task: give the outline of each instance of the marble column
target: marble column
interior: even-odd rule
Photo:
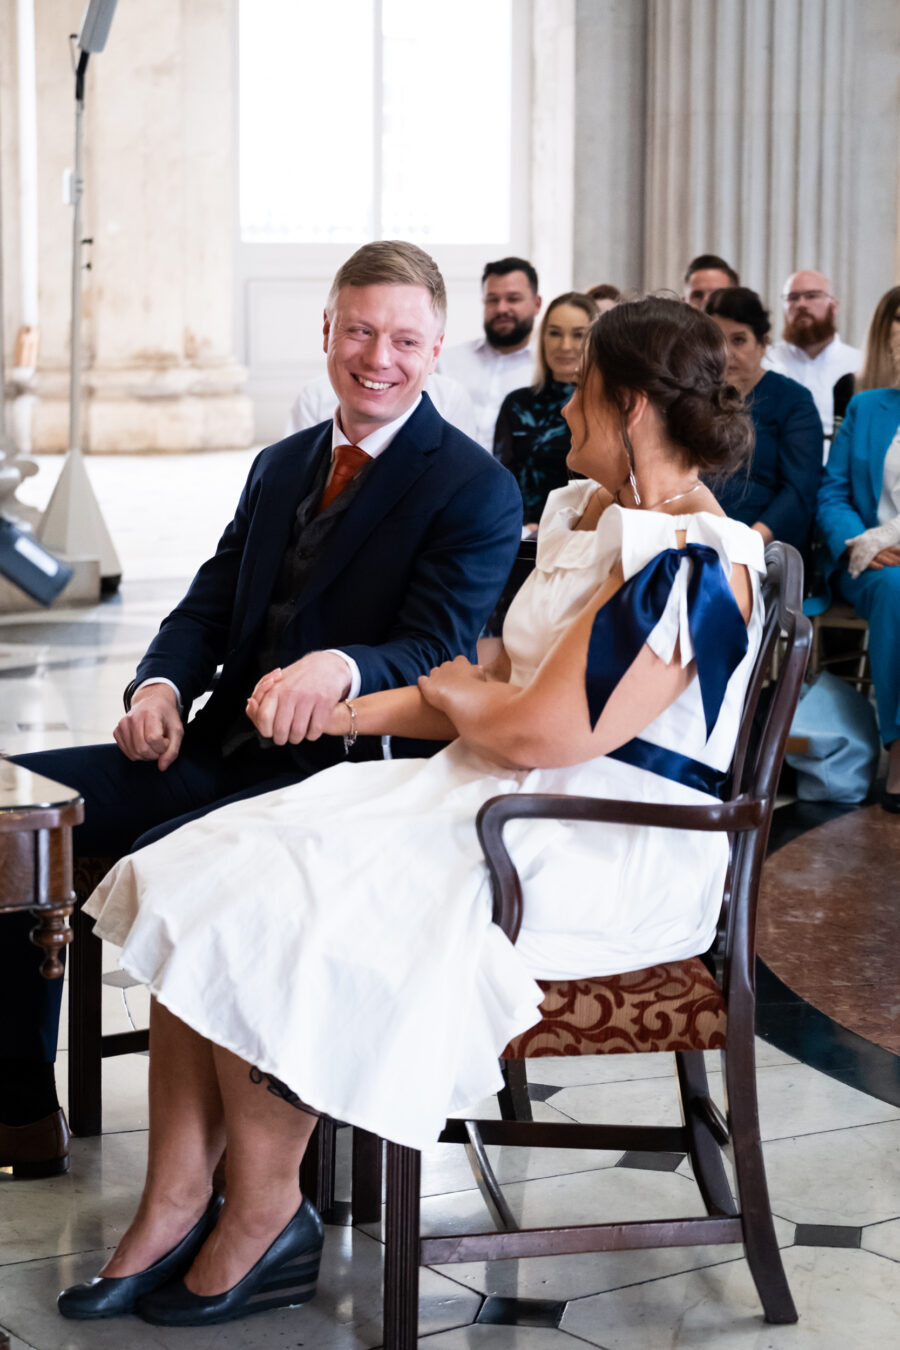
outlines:
[[[576,287],[583,288],[605,281],[627,290],[643,287],[643,251],[644,229],[647,11],[644,0],[578,0],[576,15],[576,59],[574,202],[574,278]]]
[[[531,41],[532,135],[531,176],[532,260],[537,268],[545,304],[556,295],[572,288],[573,263],[575,43],[575,0],[533,0]]]
[[[84,234],[94,240],[85,255],[92,268],[85,275],[83,314],[84,376],[82,445],[98,452],[175,451],[246,446],[253,440],[251,403],[242,391],[246,372],[233,359],[234,135],[234,17],[232,0],[159,0],[153,5],[119,5],[105,52],[91,58],[86,92]],[[35,449],[63,449],[67,436],[71,208],[61,204],[61,171],[72,164],[74,100],[66,36],[78,28],[84,0],[37,6],[40,172],[41,353],[37,372],[33,438]]]

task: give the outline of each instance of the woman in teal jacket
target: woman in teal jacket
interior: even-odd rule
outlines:
[[[818,497],[817,522],[824,540],[833,589],[839,591],[869,623],[871,666],[881,738],[890,753],[884,807],[900,813],[900,387],[867,390],[853,398],[833,444]],[[900,327],[900,308],[893,323]]]

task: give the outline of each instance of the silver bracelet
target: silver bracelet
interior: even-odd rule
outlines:
[[[343,744],[345,753],[348,753],[355,744],[358,738],[357,721],[357,716],[355,708],[352,701],[348,700],[344,700],[344,704],[350,715],[350,729],[343,737]]]

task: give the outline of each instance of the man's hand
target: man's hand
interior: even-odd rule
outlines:
[[[132,761],[156,761],[159,769],[164,772],[178,756],[184,732],[174,690],[163,684],[152,684],[138,690],[133,698],[130,711],[122,717],[113,732],[115,741],[124,754]]]
[[[312,652],[288,667],[270,672],[258,682],[247,704],[247,715],[260,734],[273,740],[276,745],[298,744],[305,740],[315,740],[325,733],[328,722],[338,703],[346,697],[350,688],[350,671],[346,662],[334,652]]]

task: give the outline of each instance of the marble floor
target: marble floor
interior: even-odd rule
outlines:
[[[790,970],[766,985],[765,1039],[758,1039],[758,1070],[764,1150],[779,1240],[800,1320],[794,1327],[767,1327],[739,1247],[701,1248],[450,1266],[423,1272],[419,1343],[435,1350],[565,1350],[576,1345],[631,1350],[702,1347],[706,1350],[875,1350],[900,1343],[900,1107],[895,1056],[879,1045],[878,1072],[852,1074],[862,1037],[840,1040],[840,1028],[784,983]],[[310,1350],[360,1350],[381,1345],[381,1226],[329,1225],[318,1296],[303,1309],[270,1313],[214,1330],[167,1333],[132,1319],[83,1324],[62,1322],[53,1305],[59,1287],[94,1274],[130,1217],[140,1188],[146,1144],[146,1058],[137,1054],[104,1062],[104,1135],[74,1141],[72,1168],[62,1179],[17,1183],[0,1171],[0,1323],[15,1350],[105,1350],[181,1347],[306,1347]],[[0,748],[10,753],[106,738],[119,714],[121,692],[157,623],[213,544],[241,488],[249,453],[90,460],[90,473],[124,566],[120,592],[97,607],[0,617]],[[530,1223],[700,1213],[699,1199],[682,1156],[626,1154],[490,1149],[509,1204]],[[544,1062],[529,1069],[537,1118],[678,1123],[674,1080],[666,1056],[614,1057]],[[423,1226],[479,1229],[487,1218],[461,1149],[443,1144],[426,1155],[423,1182]],[[147,1024],[147,995],[116,972],[114,949],[105,952],[104,1030],[121,1031]],[[800,1007],[836,1030],[841,1052],[810,1054]],[[36,507],[46,501],[60,462],[47,458],[26,491]],[[338,1187],[349,1181],[344,1129],[338,1135]],[[67,1044],[64,1027],[59,1078],[65,1085]],[[721,1099],[717,1059],[709,1056],[714,1088]]]

